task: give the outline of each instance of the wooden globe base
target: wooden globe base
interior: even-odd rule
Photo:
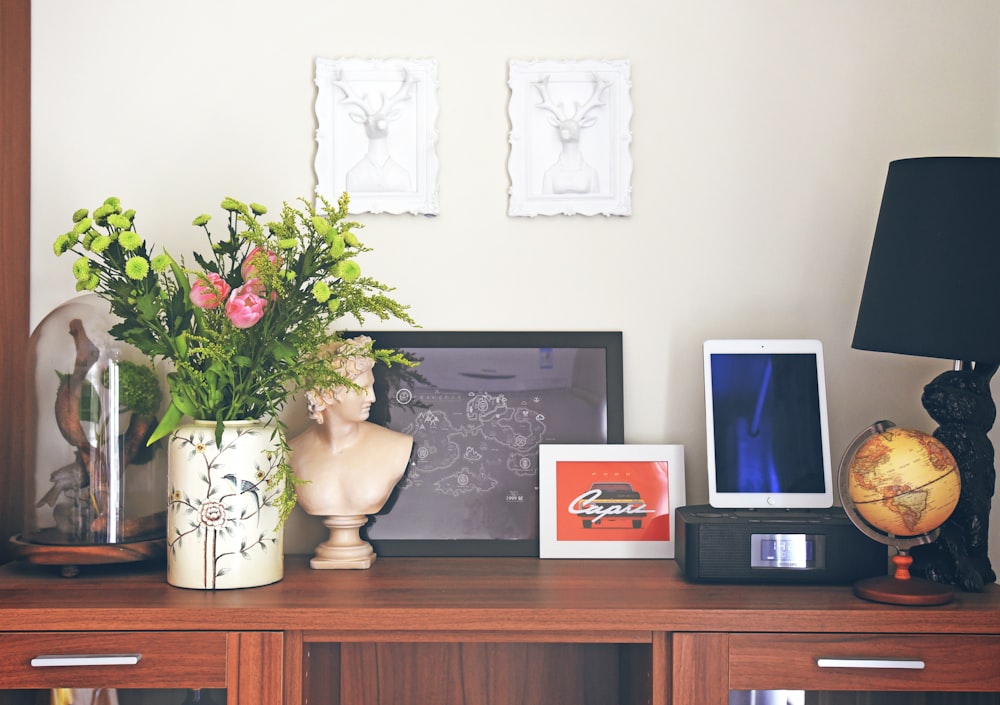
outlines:
[[[914,606],[926,606],[946,604],[954,598],[954,591],[951,587],[923,579],[910,577],[909,567],[912,563],[912,557],[902,553],[891,557],[895,567],[894,575],[878,576],[861,580],[854,584],[854,594],[860,598],[883,603]]]

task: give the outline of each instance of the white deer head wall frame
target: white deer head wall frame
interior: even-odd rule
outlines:
[[[373,60],[352,58],[338,59],[317,58],[315,81],[318,89],[315,109],[318,122],[316,159],[317,193],[334,203],[345,190],[351,197],[349,212],[433,214],[438,213],[438,159],[436,154],[437,84],[437,62],[432,59],[397,59]]]
[[[627,60],[532,61],[511,60],[509,66],[511,145],[508,167],[511,182],[508,214],[514,216],[557,215],[631,215],[631,131],[630,66]]]

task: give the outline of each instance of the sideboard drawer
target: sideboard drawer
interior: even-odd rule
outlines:
[[[226,688],[227,634],[215,632],[28,632],[3,634],[0,638],[0,688],[107,687],[132,688]]]
[[[732,634],[729,641],[729,687],[733,690],[769,689],[816,690],[905,690],[991,692],[1000,691],[1000,636],[935,636],[831,634],[821,635],[793,634]]]

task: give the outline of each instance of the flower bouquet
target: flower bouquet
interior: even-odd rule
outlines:
[[[156,254],[135,228],[135,210],[124,210],[117,198],[109,198],[91,213],[84,208],[73,214],[73,228],[55,239],[55,254],[77,253],[72,269],[78,291],[91,291],[109,303],[111,312],[121,320],[110,331],[115,338],[132,345],[152,359],[164,359],[173,366],[167,375],[170,404],[146,442],[151,444],[170,434],[185,417],[216,422],[216,441],[220,444],[224,421],[265,418],[280,424],[278,416],[289,397],[305,387],[355,386],[319,353],[340,335],[331,328],[340,317],[352,316],[361,324],[367,314],[414,324],[405,307],[389,297],[390,287],[362,274],[355,257],[368,251],[355,234],[362,225],[346,220],[349,200],[345,193],[335,207],[322,197],[318,207],[302,197],[300,209],[285,202],[276,220],[265,222],[266,207],[225,197],[220,206],[227,214],[227,236],[215,240],[209,227],[210,215],[199,215],[192,224],[204,230],[210,247],[205,253],[194,253],[192,264],[165,251]],[[281,463],[285,484],[283,517],[294,507],[294,485],[286,460]],[[409,364],[401,354],[368,348],[369,355],[388,364]]]

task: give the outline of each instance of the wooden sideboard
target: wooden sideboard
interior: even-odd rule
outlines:
[[[829,691],[827,702],[869,702],[832,699],[837,691],[961,691],[993,694],[939,702],[1000,703],[1000,590],[995,584],[982,594],[959,593],[952,604],[936,607],[894,607],[855,599],[849,587],[702,585],[686,582],[670,560],[542,560],[526,558],[382,558],[366,571],[312,571],[305,557],[288,556],[285,579],[275,585],[236,591],[190,591],[166,585],[163,570],[150,564],[88,570],[68,580],[49,568],[16,563],[0,567],[0,690],[59,687],[226,688],[228,704],[425,705],[726,705],[730,690],[795,689]],[[142,654],[137,665],[32,668],[28,662],[39,654]],[[891,668],[858,668],[855,659],[899,661]],[[816,659],[838,659],[832,667],[818,667]]]

